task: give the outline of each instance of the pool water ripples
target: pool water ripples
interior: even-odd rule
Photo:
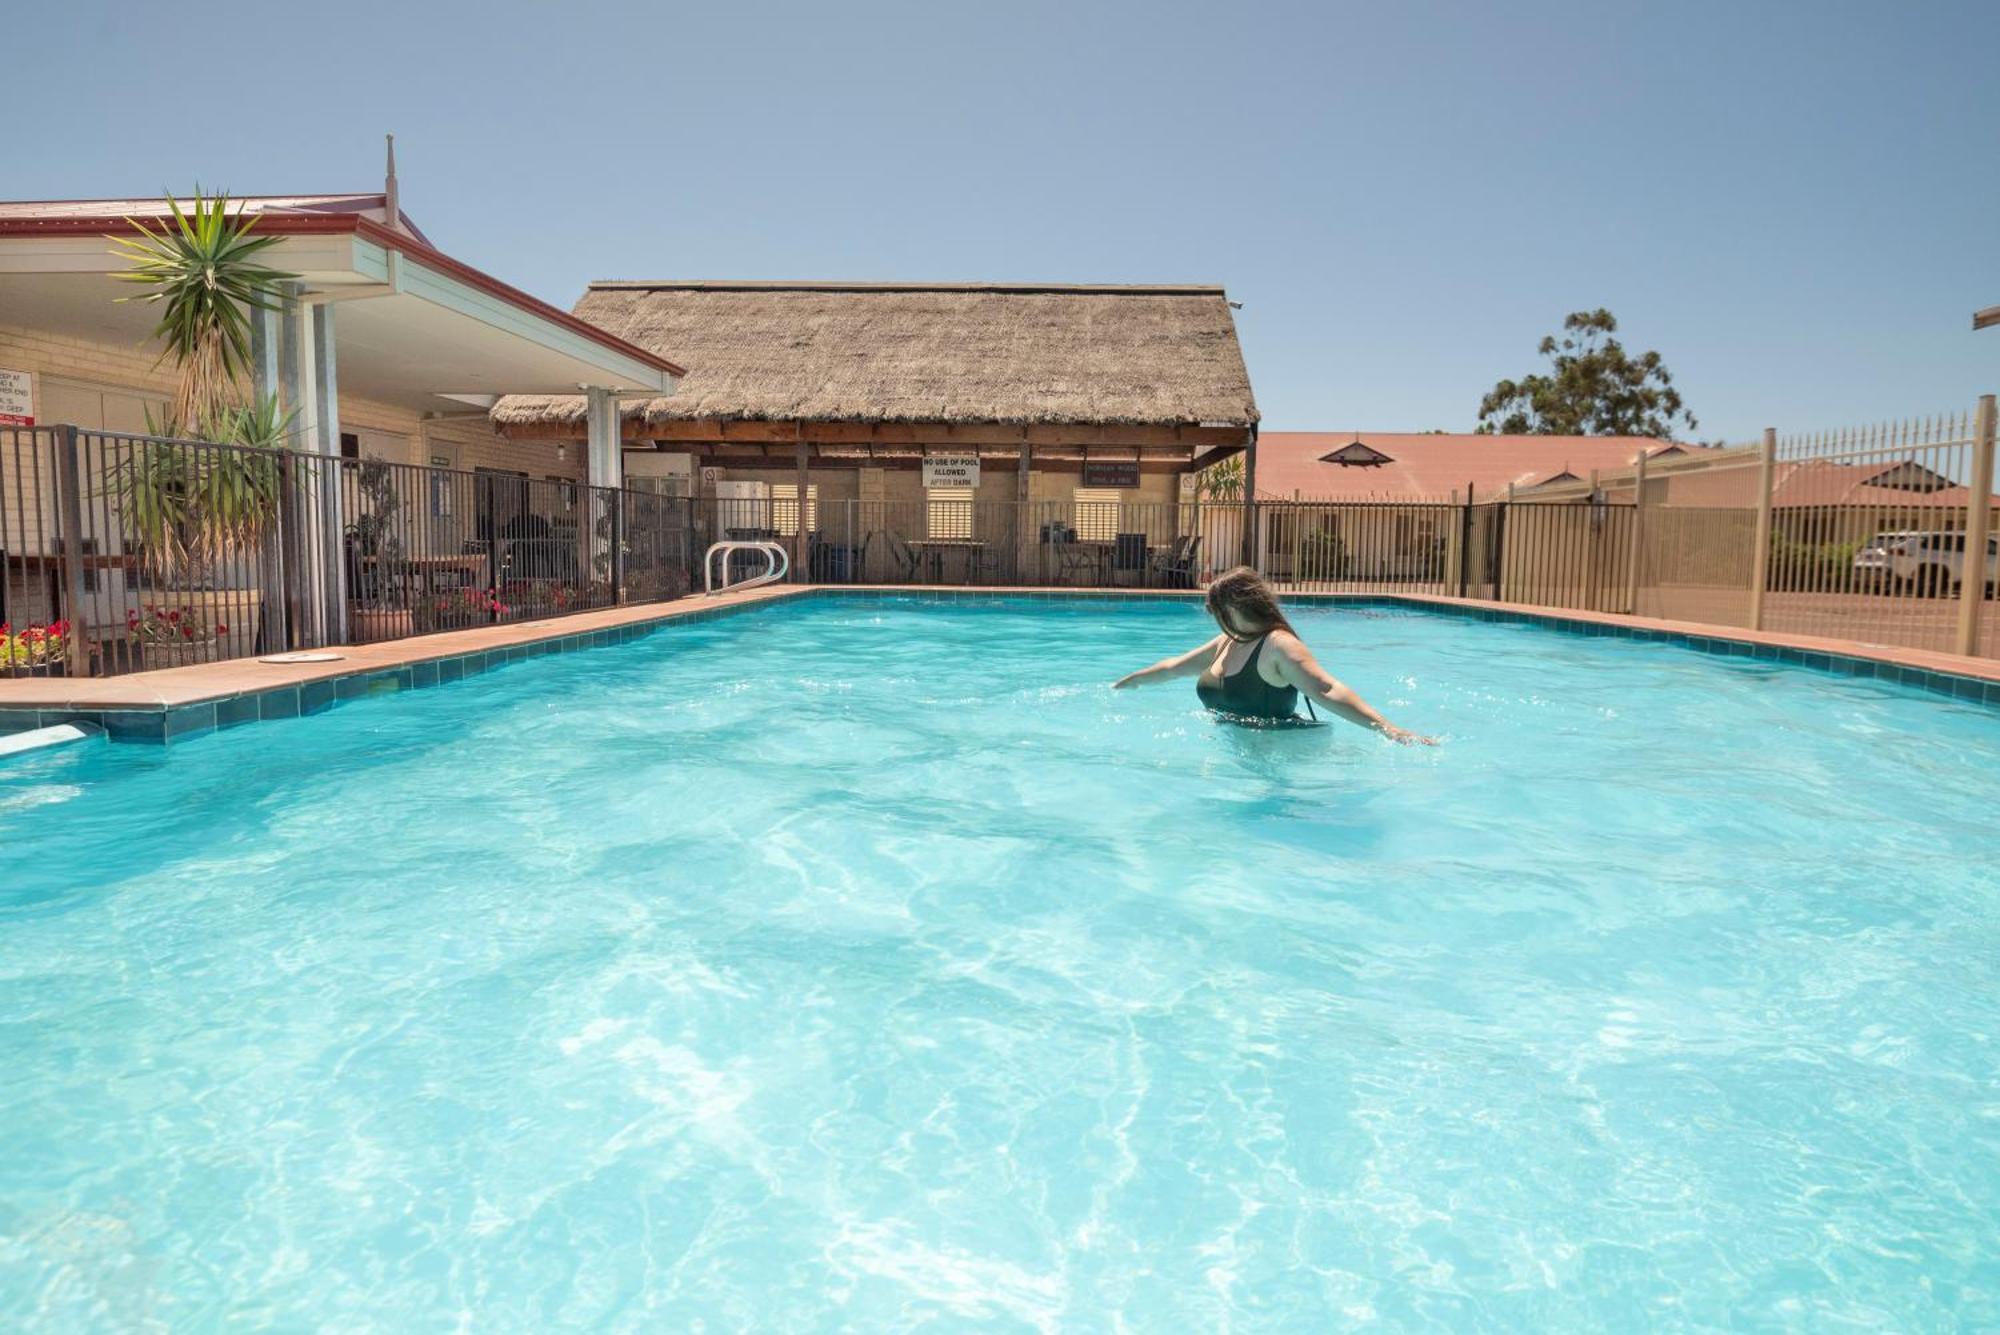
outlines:
[[[1114,694],[1110,679],[1212,634],[1194,607],[816,599],[157,749],[92,745],[27,756],[0,768],[0,1324],[22,1330],[277,1327],[1201,1329],[1964,1326],[2000,1323],[2000,931],[1992,820],[2000,794],[2000,717],[1876,680],[1431,614],[1302,609],[1295,620],[1326,663],[1396,721],[1446,738],[1437,750],[1398,748],[1355,728],[1254,732],[1210,721],[1185,683]]]

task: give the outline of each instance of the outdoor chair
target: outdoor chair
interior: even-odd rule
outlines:
[[[918,578],[923,556],[894,530],[885,529],[871,532],[863,547],[864,565],[868,542],[878,535],[882,538],[889,554],[893,566],[892,577],[894,581],[909,583],[920,582]]]
[[[1183,535],[1177,538],[1169,550],[1154,555],[1151,562],[1151,572],[1159,587],[1179,589],[1193,588],[1195,580],[1195,566],[1201,541],[1201,535]]]
[[[1088,585],[1095,586],[1103,582],[1099,549],[1095,546],[1072,540],[1057,543],[1056,550],[1058,561],[1057,579],[1059,583],[1070,584],[1074,576],[1088,574]]]

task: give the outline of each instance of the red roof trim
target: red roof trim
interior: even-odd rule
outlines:
[[[263,234],[292,235],[355,234],[441,272],[607,348],[677,377],[687,374],[682,367],[465,264],[416,239],[356,213],[295,214],[255,213],[257,230]],[[20,237],[127,234],[140,230],[123,216],[39,218],[0,217],[0,237]]]

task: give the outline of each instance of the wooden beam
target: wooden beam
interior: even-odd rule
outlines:
[[[803,438],[796,443],[796,513],[797,517],[793,580],[802,584],[810,582],[808,565],[809,551],[810,497],[809,464],[812,448]]]

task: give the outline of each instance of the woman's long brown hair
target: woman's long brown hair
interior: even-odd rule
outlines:
[[[1227,637],[1244,643],[1278,628],[1296,634],[1280,607],[1273,589],[1259,573],[1247,566],[1238,566],[1218,575],[1206,588],[1205,605]],[[1249,636],[1238,636],[1232,625],[1244,625],[1256,628]],[[1225,618],[1225,610],[1234,615]]]

